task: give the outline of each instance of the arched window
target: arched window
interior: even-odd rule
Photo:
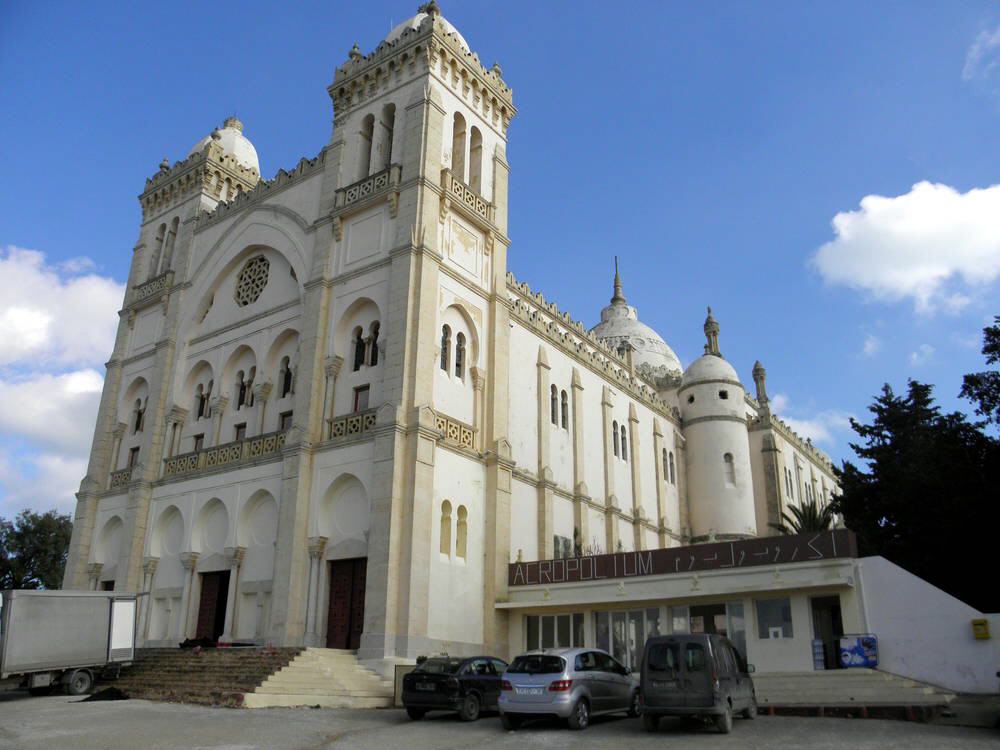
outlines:
[[[450,351],[451,333],[451,329],[447,324],[442,327],[440,362],[440,369],[447,373],[449,368]]]
[[[395,105],[390,103],[383,108],[380,123],[382,130],[380,142],[380,160],[379,169],[382,170],[386,169],[390,166],[392,158],[392,150],[394,133],[395,115],[396,110]]]
[[[558,426],[558,421],[559,417],[558,410],[559,406],[558,395],[558,388],[554,384],[550,386],[550,420],[552,424]]]
[[[464,118],[460,113],[456,112],[454,116],[453,125],[452,152],[452,164],[451,171],[458,179],[464,182],[466,178],[465,173],[466,133],[466,123]]]
[[[359,371],[365,360],[365,350],[366,346],[364,341],[362,328],[359,326],[354,329],[352,337],[354,350],[353,363],[352,367],[353,371]]]
[[[464,333],[460,332],[456,334],[455,357],[455,375],[460,378],[464,379],[465,354],[466,350],[466,339]]]
[[[170,269],[172,265],[172,258],[179,226],[179,217],[175,217],[171,223],[171,227],[167,233],[164,243],[164,248],[159,272],[164,273]]]
[[[623,423],[620,428],[621,434],[621,458],[626,461],[628,460],[627,442],[626,431],[626,427]]]
[[[569,406],[568,395],[566,391],[562,389],[560,398],[561,404],[561,427],[564,429],[568,429],[569,421]]]
[[[473,191],[481,195],[482,193],[482,170],[483,142],[482,135],[478,128],[474,126],[470,130],[469,184]]]
[[[290,360],[287,356],[282,358],[279,373],[280,389],[279,394],[279,398],[283,398],[292,392],[292,372],[290,364]]]
[[[725,453],[723,457],[724,461],[726,483],[735,485],[735,468],[733,455],[730,453]]]
[[[209,380],[205,395],[206,407],[204,416],[209,419],[212,415],[212,393],[214,385],[214,380]]]
[[[467,555],[467,521],[468,511],[464,505],[458,507],[457,516],[456,555],[459,558],[465,559]]]
[[[370,171],[372,146],[374,131],[374,115],[369,114],[362,121],[358,142],[359,155],[358,178],[360,180],[368,176]]]
[[[380,323],[376,321],[371,324],[369,361],[369,365],[375,367],[378,363],[379,356],[378,347],[378,339],[380,328]]]
[[[672,485],[676,485],[675,461],[673,452],[670,452],[668,457],[669,465],[669,480]]]
[[[618,457],[620,456],[619,445],[619,432],[618,425],[617,421],[613,421],[612,427],[613,449],[614,455]]]
[[[196,415],[195,419],[197,420],[202,418],[205,416],[207,401],[204,391],[204,387],[201,383],[197,385],[195,393],[195,404],[194,406]]]
[[[144,412],[144,407],[141,399],[137,399],[134,406],[133,413],[133,434],[140,433],[143,431]]]
[[[444,500],[441,506],[440,531],[440,541],[439,548],[442,555],[450,556],[451,552],[451,504],[448,500]]]
[[[254,406],[254,397],[253,388],[256,371],[256,367],[251,367],[246,382],[246,396],[245,405],[249,408]]]
[[[158,275],[161,255],[165,239],[166,229],[166,223],[160,225],[157,231],[156,237],[153,242],[152,252],[150,259],[148,273],[148,278],[152,278]]]
[[[235,411],[239,411],[242,406],[245,405],[247,391],[243,370],[237,372],[236,389],[238,395],[235,407]]]
[[[661,461],[662,463],[662,476],[664,482],[669,482],[669,475],[668,454],[665,448],[662,451]]]

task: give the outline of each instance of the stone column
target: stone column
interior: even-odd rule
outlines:
[[[483,449],[484,420],[483,407],[484,400],[485,374],[481,368],[473,367],[470,370],[474,393],[473,426],[474,434],[474,447],[477,451]]]
[[[604,444],[604,465],[605,483],[604,492],[605,514],[605,553],[612,553],[616,551],[618,534],[614,503],[615,491],[614,478],[615,458],[612,445],[613,413],[613,394],[610,387],[604,385],[602,397],[602,416]]]
[[[140,644],[144,644],[148,637],[149,621],[151,616],[152,598],[151,596],[152,586],[159,558],[157,557],[145,557],[143,564],[143,591],[147,595],[141,598],[140,605],[141,614],[139,625],[139,638]]]
[[[118,466],[122,442],[127,429],[127,424],[119,422],[113,432],[112,452],[110,458],[110,472],[116,471]]]
[[[588,509],[589,491],[585,481],[585,460],[584,409],[583,386],[578,369],[574,367],[572,371],[571,386],[573,454],[574,466],[574,518],[575,534],[574,545],[579,545],[581,549],[589,543],[589,513]]]
[[[553,525],[554,481],[549,463],[551,415],[550,368],[544,346],[539,345],[536,367],[537,375],[537,397],[538,405],[537,422],[538,460],[536,472],[537,478],[537,559],[550,559],[554,556]]]
[[[221,395],[216,397],[211,400],[211,405],[213,425],[213,434],[211,446],[215,446],[219,444],[222,421],[223,415],[229,401],[228,396]]]
[[[264,434],[266,422],[266,407],[268,399],[273,387],[271,381],[263,381],[253,387],[254,403],[257,407],[258,411],[257,435]]]
[[[654,464],[656,483],[656,522],[659,548],[667,547],[667,540],[666,529],[667,525],[666,512],[666,486],[669,480],[663,458],[665,447],[663,434],[659,419],[653,418],[653,444]]]
[[[327,438],[331,437],[332,423],[334,417],[336,381],[344,361],[343,357],[338,355],[327,358],[325,367],[326,385],[323,410],[324,417],[323,438]]]
[[[632,496],[632,506],[634,545],[633,549],[637,551],[645,548],[645,538],[642,521],[645,516],[642,499],[640,464],[642,454],[637,412],[634,403],[629,404],[629,431],[631,450],[629,457],[631,472]]]
[[[181,601],[181,611],[179,617],[180,632],[178,636],[180,640],[188,639],[190,627],[190,602],[193,587],[193,579],[196,574],[195,569],[199,556],[198,552],[186,552],[180,554],[180,561],[185,571],[183,589]]]
[[[318,646],[322,644],[318,631],[318,604],[320,596],[320,576],[322,565],[322,558],[328,539],[323,536],[309,537],[309,544],[308,548],[310,559],[309,588],[308,597],[306,646]]]
[[[92,563],[87,565],[87,569],[89,584],[89,588],[92,592],[98,590],[100,582],[100,578],[103,567],[103,563]]]
[[[224,552],[230,567],[230,573],[227,597],[224,629],[224,633],[220,638],[220,642],[231,643],[235,640],[235,634],[237,623],[237,610],[239,602],[238,591],[241,565],[246,553],[246,547],[236,547],[232,548],[225,548]]]

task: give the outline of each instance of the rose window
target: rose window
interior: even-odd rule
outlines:
[[[253,303],[259,298],[267,283],[269,274],[269,260],[263,256],[256,256],[247,262],[237,277],[234,296],[238,306],[242,307]]]

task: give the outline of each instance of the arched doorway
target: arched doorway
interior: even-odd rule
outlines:
[[[344,474],[331,485],[324,498],[321,508],[319,522],[320,531],[329,541],[326,547],[327,557],[328,602],[326,616],[326,647],[355,650],[359,648],[364,622],[365,592],[367,568],[367,540],[370,521],[370,510],[367,492],[361,482],[354,475]]]

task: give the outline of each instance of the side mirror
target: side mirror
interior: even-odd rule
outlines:
[[[748,673],[753,673],[757,670],[755,670],[755,665],[753,664],[748,664]]]

